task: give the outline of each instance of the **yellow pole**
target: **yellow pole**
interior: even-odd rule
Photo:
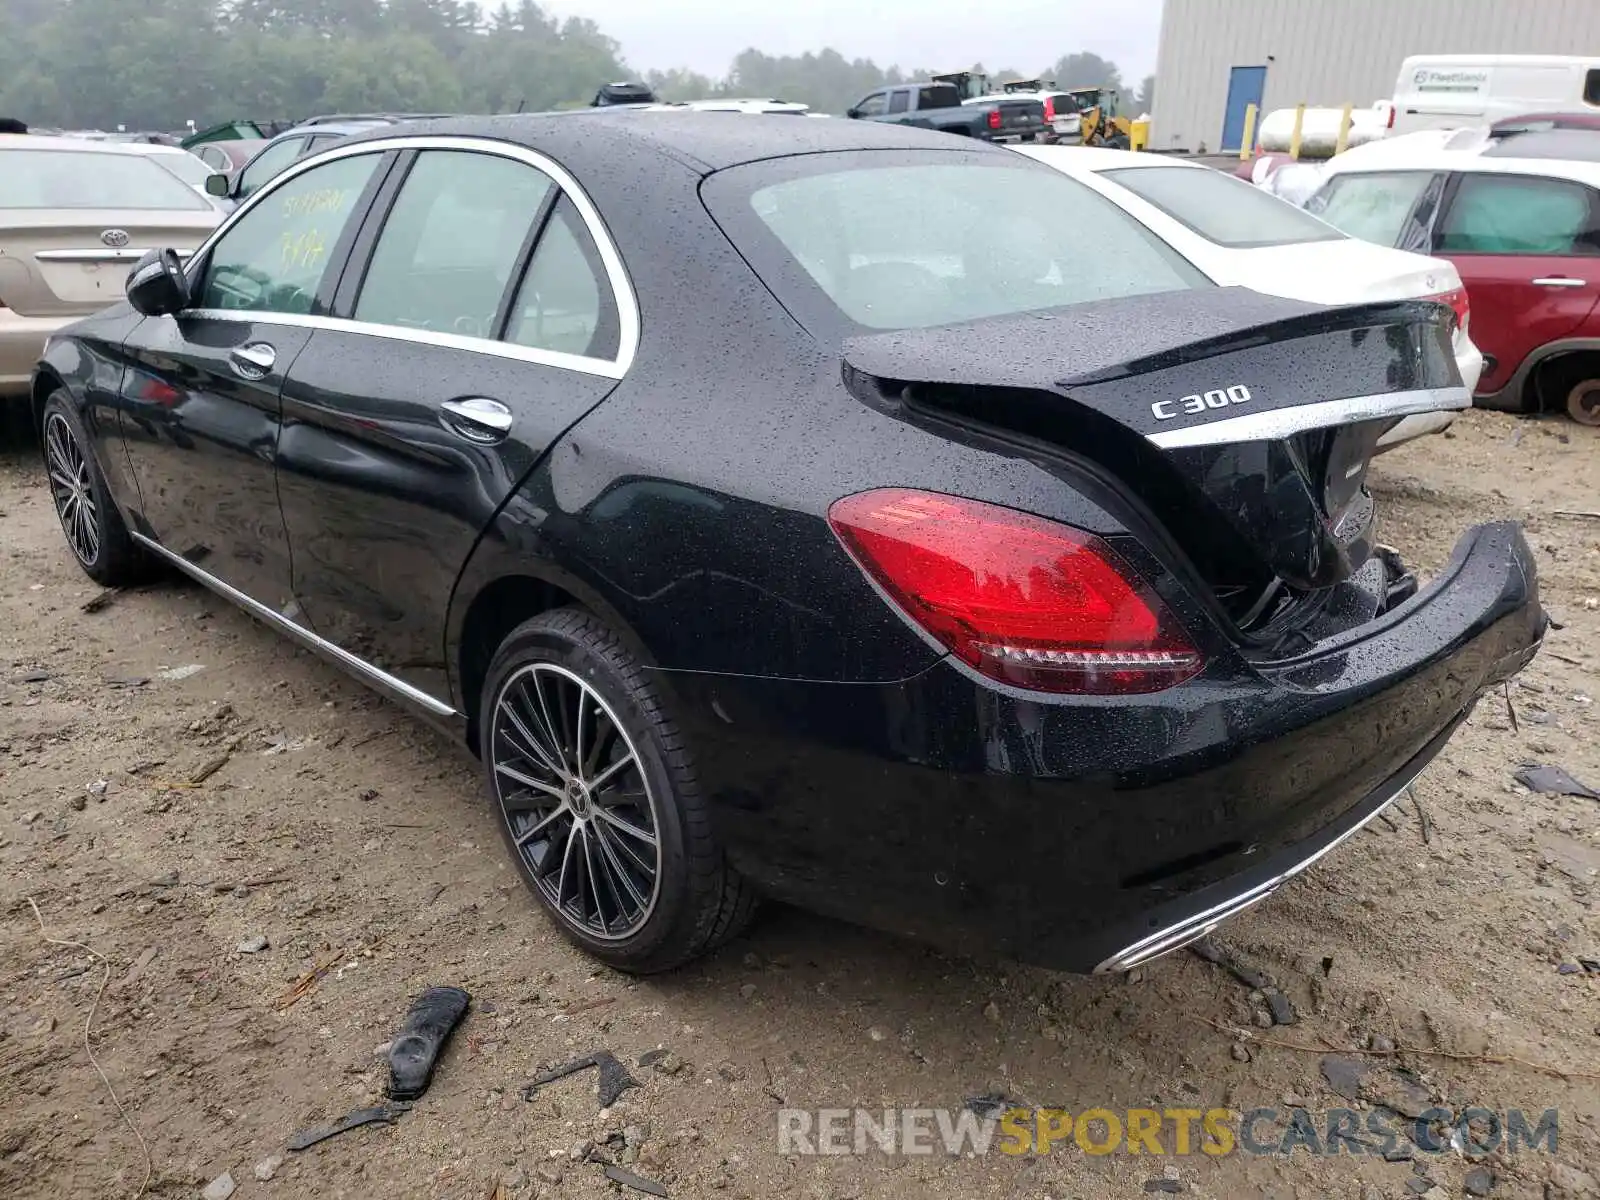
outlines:
[[[1347,103],[1343,108],[1339,132],[1334,153],[1338,154],[1343,152],[1347,149],[1353,120],[1353,104]]]
[[[1297,106],[1295,119],[1290,139],[1289,154],[1291,159],[1298,160],[1301,146],[1303,126],[1306,105],[1302,103]]]
[[[1239,152],[1239,157],[1243,160],[1251,159],[1255,138],[1255,128],[1258,115],[1258,110],[1256,104],[1252,103],[1247,105],[1244,120],[1242,143]]]

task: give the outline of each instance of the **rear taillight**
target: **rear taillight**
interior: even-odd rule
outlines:
[[[1451,308],[1455,316],[1455,327],[1457,332],[1466,332],[1470,314],[1470,304],[1467,291],[1462,287],[1449,292],[1435,295],[1432,299]]]
[[[1000,129],[1002,122],[1002,117],[999,109],[993,109],[988,114],[988,124],[991,129]]]
[[[827,514],[832,528],[859,565],[910,618],[961,659],[989,677],[1020,687],[1050,692],[1111,695],[1155,692],[1189,679],[1201,670],[1204,661],[1163,605],[1104,541],[1092,535],[1022,512],[962,498],[897,488],[858,493],[835,502]]]
[[[1386,128],[1391,129],[1394,127],[1396,118],[1396,107],[1391,103],[1387,108]]]
[[[1053,97],[1046,97],[1043,102],[1043,115],[1045,122],[1053,122],[1056,114],[1055,107],[1055,103]]]

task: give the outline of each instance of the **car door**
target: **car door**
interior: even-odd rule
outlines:
[[[590,203],[558,167],[537,155],[496,141],[480,148],[428,148],[401,164],[363,229],[336,299],[338,322],[318,329],[286,380],[278,485],[293,555],[295,595],[319,635],[417,691],[441,701],[451,693],[442,642],[451,591],[481,531],[558,436],[611,392],[637,343],[638,318],[619,261]]]
[[[888,102],[888,92],[880,91],[868,95],[849,111],[848,115],[855,118],[864,119],[881,119],[886,115]]]
[[[1471,301],[1470,336],[1489,359],[1477,390],[1492,394],[1504,387],[1531,352],[1575,333],[1586,323],[1600,296],[1600,191],[1575,181],[1527,174],[1462,172],[1453,179],[1436,226],[1432,252],[1455,263]]]
[[[274,468],[280,420],[279,393],[284,373],[308,342],[325,277],[348,249],[354,222],[388,164],[381,153],[367,153],[326,162],[282,181],[239,215],[189,267],[192,307],[179,315],[145,318],[125,342],[129,364],[121,383],[123,445],[138,490],[138,531],[262,603],[282,612],[291,598],[287,540],[277,500]]]

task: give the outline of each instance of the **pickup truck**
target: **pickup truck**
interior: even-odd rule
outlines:
[[[998,97],[986,103],[964,104],[961,91],[955,84],[939,81],[887,87],[871,92],[845,113],[850,118],[898,123],[996,142],[1031,142],[1042,139],[1050,127],[1045,123],[1043,105],[1039,100],[1025,97]]]

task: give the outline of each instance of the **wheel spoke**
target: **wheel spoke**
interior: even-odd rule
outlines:
[[[635,761],[630,751],[605,768],[601,773],[590,780],[586,781],[586,785],[592,793],[598,793],[605,787],[607,783],[625,768]]]
[[[576,828],[569,831],[560,861],[560,867],[556,891],[556,905],[559,909],[564,905],[567,875],[577,837]]]
[[[535,674],[533,678],[533,691],[537,709],[530,705],[530,712],[541,718],[543,731],[548,735],[548,745],[556,751],[557,765],[563,775],[570,775],[570,768],[566,761],[564,750],[565,744],[550,716],[539,675]]]
[[[498,730],[499,734],[525,761],[542,765],[558,778],[565,780],[566,774],[557,764],[550,749],[542,745],[516,712],[509,696],[500,708],[518,736],[513,737],[510,731],[503,727]],[[518,737],[523,744],[519,744]]]
[[[579,824],[578,831],[583,843],[585,875],[594,903],[594,914],[601,927],[608,930],[612,922],[606,915],[603,901],[601,895],[600,879],[595,867],[592,844],[586,824]],[[621,916],[621,905],[616,904],[617,916]]]
[[[519,849],[524,847],[547,829],[558,819],[564,815],[568,815],[570,810],[563,804],[554,809],[525,832],[517,836],[516,843]]]
[[[566,792],[562,789],[546,783],[503,763],[495,763],[495,770],[522,785],[542,792],[564,802],[566,798]]]
[[[63,488],[67,489],[70,495],[75,482],[56,466],[52,465],[49,474],[52,482],[59,484]],[[51,454],[53,464],[56,456]]]
[[[619,880],[628,892],[636,910],[643,910],[648,901],[635,884],[627,868],[618,856],[618,852],[614,845],[614,838],[607,830],[605,824],[597,821],[593,823],[596,840],[607,863],[609,873],[615,881]],[[631,854],[630,855],[648,875],[650,868]]]
[[[586,778],[594,772],[600,763],[606,760],[617,740],[618,730],[603,709],[597,707],[594,716],[596,734],[586,760],[580,763],[581,774]],[[604,734],[599,733],[604,720]]]
[[[658,845],[655,835],[618,816],[609,809],[597,805],[594,809],[595,815],[616,830],[653,848]]]

